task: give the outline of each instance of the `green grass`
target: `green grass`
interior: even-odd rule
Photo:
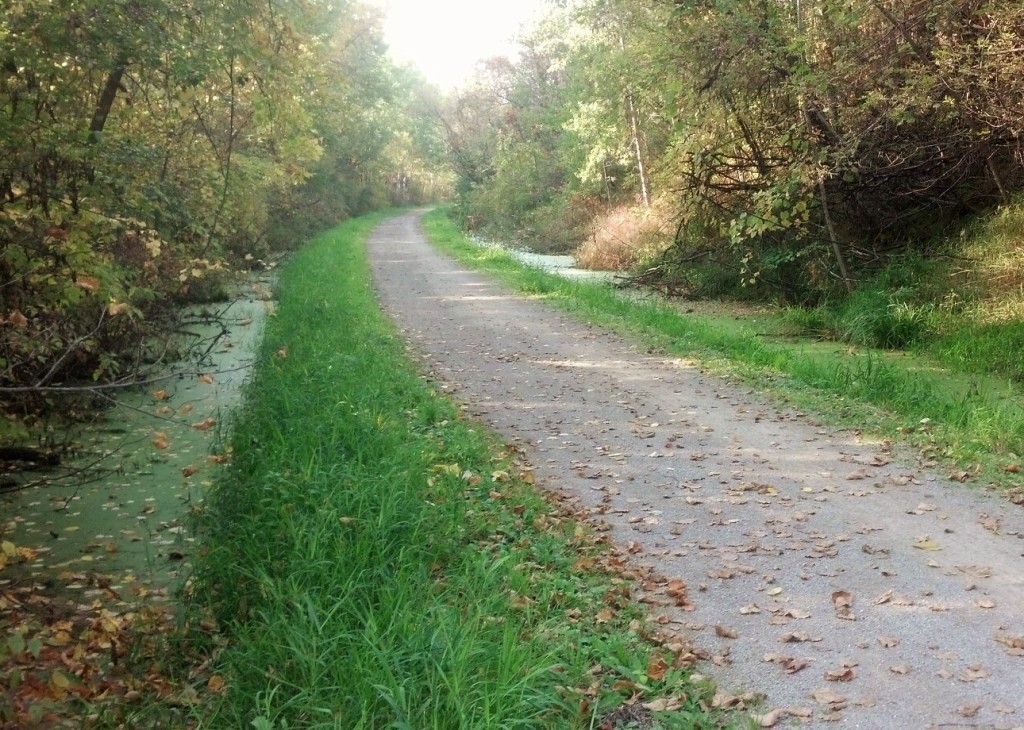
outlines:
[[[573,281],[523,266],[499,249],[478,247],[463,236],[440,209],[425,216],[424,227],[434,244],[462,261],[493,274],[522,293],[543,298],[585,320],[621,331],[665,352],[697,358],[717,372],[756,384],[803,409],[813,410],[827,421],[916,446],[927,458],[939,457],[951,468],[973,466],[987,482],[1010,487],[1019,486],[1019,478],[1002,470],[1024,456],[1024,395],[1018,384],[999,371],[992,373],[949,367],[952,358],[818,342],[811,338],[792,337],[793,330],[829,326],[820,313],[803,313],[802,321],[769,314],[752,318],[723,315],[711,317],[685,315],[675,304],[653,301],[630,301],[609,285]],[[857,326],[867,335],[886,337],[890,344],[907,344],[920,335],[923,325],[916,314],[895,309],[878,313],[869,293],[857,311],[863,316]],[[1010,360],[1022,351],[1008,338],[996,347]],[[977,357],[978,346],[960,343],[960,351]]]
[[[412,728],[591,728],[636,692],[641,702],[661,697],[683,697],[681,709],[658,713],[658,728],[720,728],[730,720],[700,710],[710,703],[709,688],[690,683],[684,670],[670,669],[663,679],[650,679],[647,664],[654,655],[685,664],[686,650],[669,642],[628,598],[627,585],[597,541],[567,513],[542,499],[507,450],[490,435],[460,418],[456,406],[436,394],[405,358],[404,344],[379,311],[371,288],[363,242],[380,216],[352,221],[316,239],[293,258],[279,279],[279,306],[267,329],[260,362],[247,389],[246,405],[234,420],[232,466],[207,497],[200,521],[201,550],[189,588],[190,603],[185,623],[191,649],[207,652],[211,662],[191,680],[201,689],[214,677],[226,683],[222,692],[204,692],[193,718],[203,728]]]

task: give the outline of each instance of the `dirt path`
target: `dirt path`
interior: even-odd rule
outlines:
[[[780,411],[754,394],[704,374],[694,364],[646,354],[622,338],[575,321],[538,302],[526,300],[434,253],[425,242],[414,214],[383,223],[371,240],[370,251],[380,298],[424,359],[425,366],[479,417],[524,449],[544,487],[575,495],[605,523],[613,540],[641,562],[688,585],[693,610],[655,605],[655,611],[689,634],[712,658],[702,669],[728,691],[761,691],[768,697],[758,713],[781,707],[811,710],[809,726],[861,728],[1016,728],[1024,725],[1024,512],[987,495],[892,458],[880,445],[860,442],[851,434],[829,432],[801,415]]]

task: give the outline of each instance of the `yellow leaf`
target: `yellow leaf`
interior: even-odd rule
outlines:
[[[915,548],[927,551],[938,551],[943,549],[938,543],[928,536],[921,536],[914,541],[913,546]]]
[[[112,318],[126,313],[129,311],[129,305],[124,302],[111,302],[108,306],[108,313]]]
[[[55,670],[51,673],[50,681],[53,686],[61,690],[67,690],[70,686],[70,681],[62,672]]]
[[[12,558],[16,557],[17,553],[17,549],[15,545],[9,541],[5,540],[0,543],[0,548],[5,556],[5,557]]]

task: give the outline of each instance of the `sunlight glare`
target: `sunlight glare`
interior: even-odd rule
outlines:
[[[508,0],[504,2],[473,0],[370,0],[371,4],[381,7],[387,14],[384,27],[386,41],[396,61],[410,63],[418,67],[427,79],[447,90],[463,84],[470,78],[478,61],[496,56],[516,57],[517,50],[513,39],[525,25],[539,18],[545,4],[544,0]]]

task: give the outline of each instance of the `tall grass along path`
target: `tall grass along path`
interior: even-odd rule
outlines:
[[[766,693],[766,709],[789,708],[811,713],[810,726],[873,728],[921,728],[969,722],[982,727],[1012,727],[1024,711],[1020,688],[1024,670],[1024,519],[1018,509],[897,459],[880,444],[862,442],[849,433],[831,432],[798,414],[781,411],[758,396],[704,374],[697,364],[644,353],[629,341],[570,318],[539,300],[518,295],[436,253],[426,242],[416,212],[382,223],[370,239],[370,255],[379,297],[421,356],[426,369],[455,393],[471,414],[484,420],[526,452],[544,488],[570,494],[591,511],[594,522],[640,562],[687,583],[693,608],[684,612],[656,595],[649,597],[660,620],[687,628],[711,659],[706,668],[727,690],[754,690]]]

